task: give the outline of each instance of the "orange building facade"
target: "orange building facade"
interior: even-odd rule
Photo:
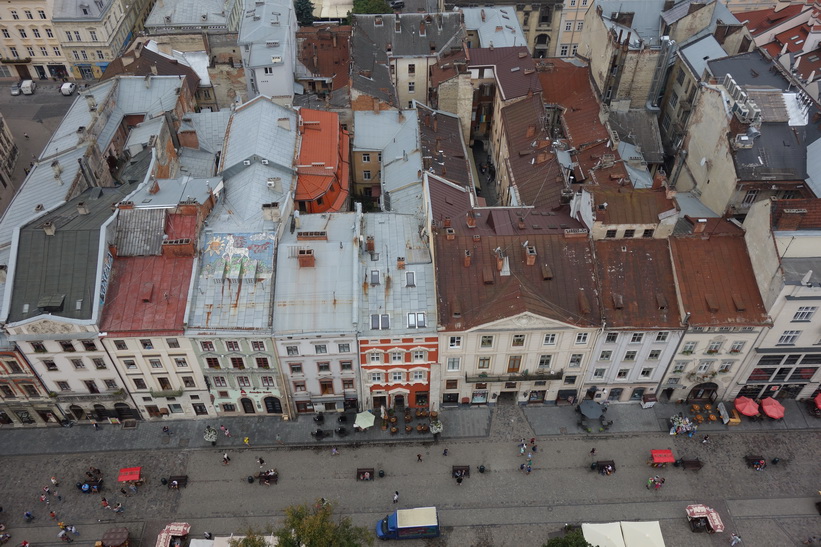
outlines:
[[[360,339],[360,362],[364,387],[363,394],[365,398],[364,407],[376,409],[383,407],[391,408],[428,407],[431,401],[431,371],[438,361],[438,338],[433,336],[369,339]]]

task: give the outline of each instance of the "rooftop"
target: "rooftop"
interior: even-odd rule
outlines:
[[[56,21],[61,20],[68,20],[91,21],[102,19],[113,3],[112,0],[100,0],[92,2],[54,2],[53,6],[52,19]]]
[[[674,266],[683,305],[683,312],[691,314],[689,322],[691,326],[755,326],[767,324],[768,318],[761,298],[743,236],[710,234],[706,239],[701,233],[688,237],[670,238]]]
[[[81,321],[93,320],[101,272],[105,268],[99,263],[102,258],[109,267],[113,257],[106,252],[106,242],[100,228],[113,217],[112,207],[136,188],[137,184],[126,184],[116,188],[91,188],[52,212],[21,228],[14,268],[13,288],[7,322],[13,323],[48,314]],[[105,300],[104,285],[98,298]]]
[[[507,47],[480,49],[473,48],[468,50],[468,65],[471,69],[482,67],[492,67],[499,91],[503,100],[507,101],[528,95],[529,93],[536,94],[540,93],[542,89],[534,62],[526,46],[518,46],[516,47]]]
[[[779,200],[772,202],[771,217],[773,231],[821,230],[821,199],[815,199],[801,199]],[[819,250],[819,256],[821,256],[821,250]]]
[[[728,55],[712,34],[687,44],[679,50],[679,54],[689,67],[694,75],[701,80],[704,76],[708,61],[725,57]]]
[[[160,29],[164,27],[194,27],[198,29],[204,27],[225,27],[226,31],[237,31],[228,27],[230,15],[237,0],[175,0],[156,2],[145,22],[147,28],[156,27]]]
[[[296,24],[296,18],[292,2],[288,0],[265,0],[253,4],[249,2],[246,6],[240,26],[237,42],[240,46],[248,46],[250,50],[248,57],[249,67],[256,67],[273,65],[272,56],[292,55],[296,52],[286,51],[286,46],[292,43],[291,33]]]
[[[339,89],[349,84],[350,48],[350,42],[352,27],[348,25],[330,25],[322,26],[300,27],[297,33],[298,53],[299,60],[313,75],[332,79],[332,90]]]
[[[584,186],[593,196],[594,205],[599,206],[606,204],[606,209],[597,208],[595,212],[596,220],[608,225],[627,224],[657,224],[662,214],[677,211],[674,202],[667,198],[665,189],[638,189],[624,190],[620,189],[589,186]]]
[[[500,7],[477,7],[473,8],[467,7],[460,8],[464,16],[464,26],[469,31],[476,31],[479,39],[479,44],[472,44],[481,48],[500,47],[527,46],[527,42],[522,32],[515,10],[512,6]]]
[[[325,204],[328,212],[346,211],[349,192],[349,136],[340,126],[338,113],[303,108],[299,111],[302,137],[299,154],[298,179],[295,197],[295,201],[314,201],[326,195],[333,202]]]
[[[299,228],[293,232],[286,231],[282,237],[277,260],[277,271],[274,319],[274,330],[276,334],[301,334],[351,333],[356,331],[358,319],[354,292],[359,289],[359,247],[356,236],[359,229],[361,215],[357,213],[301,214]],[[310,265],[300,258],[299,250],[312,252],[313,260]]]
[[[609,327],[647,329],[680,327],[682,318],[678,306],[672,264],[667,240],[640,239],[622,240],[599,240],[594,243],[598,270],[604,319]]]
[[[786,284],[794,285],[803,284],[805,277],[809,272],[809,277],[808,282],[812,284],[816,287],[821,287],[821,258],[815,257],[803,257],[801,258],[781,258],[781,264]]]
[[[134,48],[109,63],[100,79],[102,82],[118,75],[141,76],[153,75],[170,76],[176,76],[181,75],[185,77],[185,82],[192,97],[196,92],[201,79],[194,70],[189,66],[139,44]]]
[[[197,178],[187,175],[183,175],[174,179],[154,179],[148,184],[141,186],[131,197],[135,208],[174,208],[184,202],[200,204],[206,203],[210,196],[219,192],[223,184],[221,177]]]
[[[648,163],[658,164],[664,162],[664,153],[657,117],[654,113],[644,109],[633,109],[625,111],[610,111],[608,121],[612,130],[616,132],[621,140],[640,146],[642,155]]]
[[[762,10],[747,11],[735,14],[741,22],[746,24],[749,31],[754,37],[763,34],[772,28],[784,23],[791,18],[810,8],[809,4],[797,3],[793,4],[779,3],[775,7]]]
[[[417,104],[417,109],[419,121],[419,132],[425,170],[440,176],[458,184],[469,187],[474,185],[471,168],[461,130],[460,120],[456,115],[432,109],[421,104]]]

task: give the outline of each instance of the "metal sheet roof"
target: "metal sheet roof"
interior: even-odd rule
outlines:
[[[511,7],[505,7],[461,8],[464,15],[464,22],[466,30],[475,30],[479,37],[479,47],[500,47],[527,46],[527,42],[522,32],[515,9]]]
[[[378,112],[369,111],[353,111],[355,129],[352,146],[354,151],[367,151],[382,150],[389,142],[393,141],[396,135],[409,121],[408,115],[410,111],[403,111],[387,110]]]
[[[221,169],[232,173],[234,169],[243,167],[242,162],[250,158],[254,161],[264,159],[281,167],[289,169],[293,168],[296,151],[297,135],[297,114],[292,110],[281,106],[262,96],[258,96],[235,110],[226,130],[224,149],[221,162]]]
[[[229,16],[233,10],[236,0],[174,0],[156,2],[153,7],[145,23],[145,27],[192,26],[197,27],[227,25],[229,21]],[[203,22],[202,15],[207,15],[207,19]],[[237,29],[227,29],[232,32]],[[171,17],[167,22],[166,17]]]
[[[416,110],[404,111],[406,121],[395,135],[393,140],[389,142],[382,152],[382,168],[381,187],[385,202],[385,209],[395,212],[413,214],[422,212],[424,192],[421,180],[421,172],[423,168],[422,154],[419,142],[419,133]]]
[[[160,255],[165,229],[165,219],[167,213],[165,209],[121,209],[117,221],[115,244],[117,248],[117,255],[125,257],[132,256],[139,256]]]
[[[679,53],[690,67],[696,77],[702,78],[708,62],[713,59],[723,58],[728,55],[712,34],[700,39],[686,45],[679,50]]]

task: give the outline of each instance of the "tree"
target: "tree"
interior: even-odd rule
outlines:
[[[297,19],[300,26],[311,26],[315,19],[313,15],[314,5],[310,0],[294,0],[294,7]]]
[[[581,530],[579,528],[566,532],[564,536],[548,540],[542,547],[594,547],[586,541]]]
[[[389,6],[385,0],[354,0],[352,14],[389,14],[394,12]]]
[[[267,547],[266,541],[261,532],[257,532],[255,529],[250,529],[245,533],[245,537],[237,539],[232,539],[228,542],[230,547]]]
[[[281,547],[357,547],[364,544],[371,545],[373,541],[373,534],[369,528],[353,526],[350,519],[346,517],[334,521],[332,504],[327,503],[318,503],[313,508],[306,504],[290,506],[285,509],[286,517],[282,527],[274,532]],[[258,547],[256,546],[239,546],[243,547]]]

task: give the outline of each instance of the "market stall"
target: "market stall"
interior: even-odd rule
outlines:
[[[652,467],[657,468],[662,467],[666,467],[667,463],[672,463],[676,461],[673,455],[672,450],[650,450],[651,456],[647,463]]]
[[[692,437],[698,429],[698,425],[689,418],[680,413],[671,417],[669,422],[670,428],[670,435],[685,435]]]

